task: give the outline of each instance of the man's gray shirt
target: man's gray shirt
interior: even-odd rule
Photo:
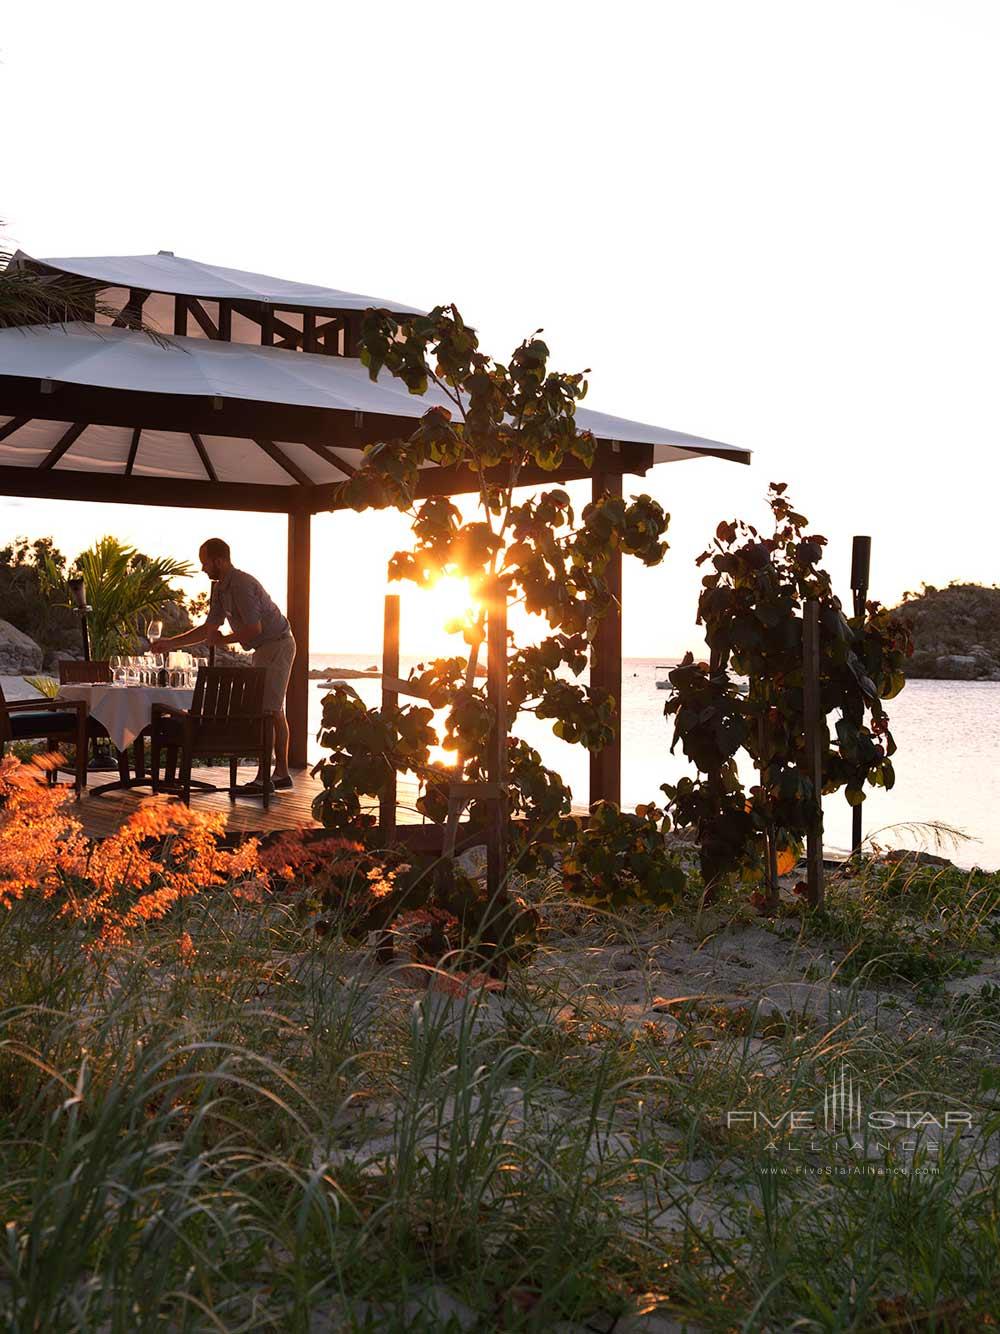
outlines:
[[[211,599],[206,625],[218,627],[227,619],[231,628],[261,621],[261,632],[255,640],[242,643],[245,648],[256,648],[262,644],[280,639],[290,632],[289,622],[256,578],[234,567],[220,580],[212,584]]]

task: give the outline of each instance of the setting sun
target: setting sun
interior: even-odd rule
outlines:
[[[467,619],[476,608],[476,602],[471,593],[467,580],[456,576],[446,575],[439,578],[430,588],[420,591],[417,604],[424,624],[429,628],[442,629]]]

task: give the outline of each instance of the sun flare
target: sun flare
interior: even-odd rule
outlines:
[[[443,575],[427,589],[420,592],[420,605],[427,622],[437,628],[464,619],[475,610],[477,605],[466,580],[457,576]]]

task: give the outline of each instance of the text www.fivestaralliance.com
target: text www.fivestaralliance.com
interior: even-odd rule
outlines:
[[[881,1177],[890,1176],[937,1175],[940,1169],[937,1165],[916,1167],[900,1166],[889,1166],[873,1164],[832,1166],[785,1165],[772,1164],[763,1166],[763,1175],[863,1176]]]

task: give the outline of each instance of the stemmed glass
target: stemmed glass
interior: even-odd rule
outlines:
[[[160,653],[151,651],[147,659],[149,664],[148,683],[156,685],[160,678],[159,672],[165,665],[165,657]],[[161,637],[163,632],[163,624],[161,619],[152,619],[147,626],[147,636],[150,644]]]

